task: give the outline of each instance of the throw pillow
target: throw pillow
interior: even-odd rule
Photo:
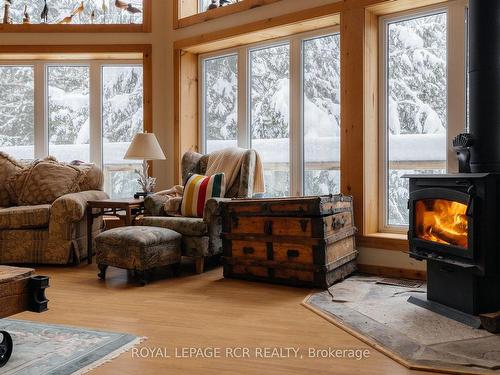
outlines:
[[[184,192],[181,207],[181,212],[182,216],[191,217],[203,217],[203,213],[206,201],[212,198],[219,198],[224,197],[225,191],[225,182],[224,173],[206,176],[196,174],[192,174],[187,180],[184,187]]]
[[[79,190],[82,191],[99,190],[99,191],[103,189],[103,182],[104,184],[103,174],[101,170],[97,165],[93,164],[83,163],[77,165],[73,164],[70,164],[74,166],[83,172],[80,182],[79,186]]]
[[[19,172],[9,180],[8,184],[11,194],[16,194],[18,205],[30,205],[51,204],[58,198],[66,194],[79,191],[79,185],[83,172],[75,167],[53,161],[44,161],[42,160]]]
[[[23,168],[23,165],[9,155],[3,152],[0,152],[0,207],[9,207],[15,203],[11,200],[8,188],[6,182]]]

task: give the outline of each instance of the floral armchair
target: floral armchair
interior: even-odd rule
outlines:
[[[197,218],[177,216],[168,216],[163,208],[166,198],[159,194],[153,194],[145,199],[146,216],[142,220],[142,225],[162,227],[176,231],[182,235],[182,255],[195,258],[197,274],[203,272],[205,258],[222,253],[222,241],[220,237],[222,227],[219,201],[230,198],[244,198],[253,196],[253,183],[256,158],[256,152],[248,149],[245,153],[239,174],[232,185],[227,187],[225,198],[215,199],[210,199],[206,204],[203,218]],[[181,164],[183,181],[185,181],[190,173],[205,174],[209,156],[189,151],[183,155]]]

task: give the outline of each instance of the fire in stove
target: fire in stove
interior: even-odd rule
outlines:
[[[441,199],[425,199],[417,201],[415,206],[416,222],[415,228],[417,237],[424,240],[435,242],[442,244],[457,246],[466,249],[468,248],[468,229],[467,206],[459,202]]]

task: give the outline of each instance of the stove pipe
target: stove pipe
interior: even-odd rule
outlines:
[[[469,5],[469,112],[469,132],[473,135],[474,143],[471,149],[471,158],[470,163],[472,172],[500,172],[500,0],[470,0]]]

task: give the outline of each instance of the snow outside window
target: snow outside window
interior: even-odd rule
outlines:
[[[143,131],[143,66],[128,66],[116,65],[116,66],[102,66],[102,121],[103,143],[103,169],[105,177],[105,190],[113,199],[131,197],[136,192],[141,190],[136,180],[134,170],[141,167],[141,163],[122,159],[126,152],[135,134]]]
[[[13,156],[18,159],[34,159],[34,67],[30,66],[0,66],[0,150],[5,152]]]
[[[304,169],[304,195],[322,195],[340,192],[340,172],[339,168],[340,156],[340,33],[302,41],[303,63],[303,93]]]
[[[237,55],[229,55],[210,59],[204,60],[204,76],[203,112],[203,126],[206,144],[205,148],[208,153],[228,147],[237,147],[238,105],[238,59]]]
[[[407,203],[409,196],[407,179],[401,179],[402,175],[409,173],[445,173],[447,168],[447,128],[448,124],[447,113],[447,57],[448,53],[447,38],[447,12],[393,21],[386,23],[386,85],[385,112],[386,126],[385,132],[386,140],[385,187],[386,226],[407,226],[409,217]]]
[[[89,85],[89,66],[82,66],[58,65],[58,66],[47,66],[48,106],[49,154],[55,156],[58,160],[69,162],[76,160],[90,162],[89,131],[90,127],[89,120]]]
[[[290,196],[290,157],[289,120],[290,86],[290,48],[289,44],[251,50],[249,58],[250,66],[250,115],[251,147],[260,153],[263,160],[266,190],[266,196],[273,197]]]
[[[132,14],[115,6],[115,0],[87,0],[83,2],[84,6],[84,11],[71,18],[71,24],[138,24],[143,24],[143,13]],[[12,1],[11,10],[11,16],[15,24],[22,24],[26,4],[31,24],[37,24],[41,23],[41,14],[44,7],[44,1],[40,0],[24,1]],[[71,16],[80,5],[81,1],[73,0],[47,0],[47,4],[49,9],[48,20],[48,24],[55,24],[67,17]],[[143,0],[126,0],[127,3],[143,11]],[[92,20],[92,13],[95,15]]]
[[[123,157],[135,134],[144,130],[144,108],[143,65],[136,60],[110,62],[98,61],[48,63],[34,60],[31,64],[0,64],[0,149],[18,159],[31,160],[52,155],[61,161],[70,162],[77,160],[85,162],[95,163],[103,169],[105,180],[105,191],[113,198],[131,197],[139,188],[134,170],[142,165],[136,161],[124,161]]]

